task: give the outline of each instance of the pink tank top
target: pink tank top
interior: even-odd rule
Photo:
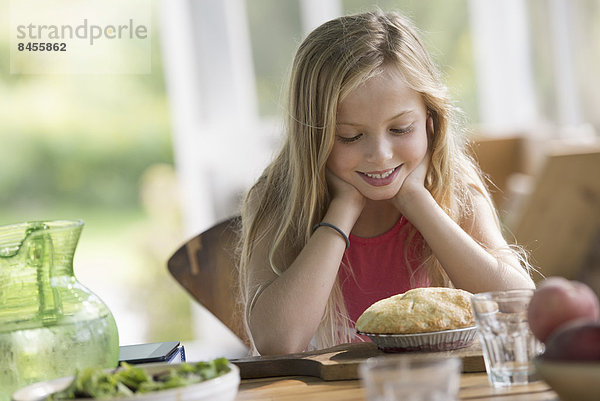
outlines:
[[[405,244],[407,240],[410,223],[402,216],[391,230],[377,237],[365,238],[349,235],[350,245],[346,252],[338,274],[345,303],[350,318],[354,323],[365,309],[377,301],[406,291],[412,288],[429,286],[429,281],[423,269],[419,269],[413,276],[411,282],[411,275],[419,266],[422,261],[415,251],[418,247],[409,247],[408,255],[405,254]],[[413,238],[416,244],[421,244],[423,240],[418,232]],[[411,267],[407,266],[407,256]]]

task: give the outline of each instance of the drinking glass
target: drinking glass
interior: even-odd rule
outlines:
[[[359,374],[369,401],[452,401],[457,400],[460,386],[460,376],[462,368],[462,362],[460,358],[454,357],[428,357],[408,355],[394,355],[369,358],[359,365]]]
[[[538,380],[533,363],[533,358],[544,351],[544,347],[531,332],[527,318],[527,308],[535,290],[528,289],[480,293],[473,295],[472,302],[477,329],[481,344],[488,378],[493,387],[506,387],[525,384]]]

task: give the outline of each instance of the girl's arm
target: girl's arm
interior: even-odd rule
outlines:
[[[446,214],[423,184],[429,160],[427,158],[411,173],[394,199],[394,204],[421,234],[455,286],[473,293],[516,288],[534,288],[535,286],[528,274],[521,266],[519,260],[513,252],[508,252],[509,248],[498,227],[491,205],[484,196],[473,189],[474,200],[472,218],[463,225],[469,229],[468,233]],[[496,254],[485,249],[499,250]]]
[[[337,277],[338,271],[347,243],[339,233],[328,227],[321,227],[316,230],[300,253],[296,257],[289,255],[283,257],[283,265],[288,262],[289,266],[279,277],[269,268],[268,255],[270,243],[263,241],[257,245],[250,260],[248,268],[251,273],[251,285],[262,286],[249,314],[249,327],[257,350],[263,355],[301,352],[307,348],[321,321],[332,289]],[[349,235],[364,205],[364,200],[356,190],[353,194],[351,188],[346,188],[348,192],[333,199],[323,220],[336,226]]]

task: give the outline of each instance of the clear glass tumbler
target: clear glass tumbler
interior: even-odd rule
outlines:
[[[525,384],[538,380],[533,363],[533,358],[543,352],[544,346],[535,337],[530,330],[527,318],[527,309],[534,290],[526,289],[520,290],[511,290],[473,294],[472,302],[478,334],[482,348],[486,369],[490,383],[495,387],[504,387]]]
[[[462,362],[460,358],[454,357],[427,357],[415,355],[399,355],[394,355],[369,358],[359,365],[359,374],[369,401],[453,401],[458,400]]]

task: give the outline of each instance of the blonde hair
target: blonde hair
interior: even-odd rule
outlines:
[[[438,71],[411,22],[400,14],[377,11],[342,17],[325,23],[313,31],[300,45],[293,62],[288,91],[288,108],[285,123],[286,136],[279,153],[252,188],[242,206],[242,232],[240,238],[240,282],[245,323],[249,336],[248,321],[253,301],[267,284],[250,285],[248,264],[255,245],[260,240],[266,240],[269,245],[269,266],[278,276],[289,266],[280,264],[281,254],[298,255],[311,236],[313,226],[323,218],[330,201],[325,175],[325,166],[334,142],[337,110],[339,101],[368,79],[381,73],[384,66],[393,66],[397,69],[410,87],[421,94],[428,112],[433,121],[433,134],[430,140],[431,161],[425,185],[443,210],[456,222],[463,223],[472,210],[473,189],[491,200],[478,168],[467,152],[460,137],[463,132],[455,125],[456,110],[449,100],[447,88],[443,85]],[[352,340],[352,334],[339,284],[335,283],[321,323],[314,337],[317,349]],[[423,244],[422,253],[427,274],[432,284],[450,286],[450,281],[426,244]],[[411,238],[416,234],[413,227]]]

